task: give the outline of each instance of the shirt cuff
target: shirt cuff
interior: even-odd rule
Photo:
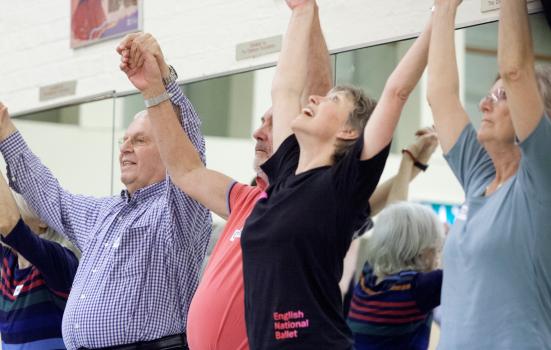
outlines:
[[[11,135],[7,138],[4,141],[0,142],[0,152],[3,156],[6,162],[7,163],[16,156],[21,154],[28,148],[22,136],[19,131],[17,131]]]
[[[184,95],[182,90],[180,86],[175,82],[171,82],[165,86],[166,89],[170,97],[171,102],[175,104],[178,104],[181,100]]]
[[[7,236],[2,236],[1,239],[4,243],[17,250],[18,250],[18,246],[28,245],[28,237],[33,234],[29,227],[25,224],[21,217],[17,224]]]

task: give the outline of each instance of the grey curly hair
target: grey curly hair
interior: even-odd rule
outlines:
[[[382,277],[394,274],[405,270],[426,271],[431,269],[433,261],[427,261],[423,253],[429,249],[434,249],[436,253],[442,247],[444,238],[444,226],[432,210],[423,205],[407,202],[401,202],[391,205],[384,209],[379,215],[372,234],[368,241],[367,254],[367,259],[377,277]]]

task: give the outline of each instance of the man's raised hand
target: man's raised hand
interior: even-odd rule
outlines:
[[[2,141],[9,137],[16,129],[13,123],[9,114],[7,106],[5,106],[1,101],[0,103],[0,141]]]
[[[315,3],[315,0],[286,0],[286,2],[289,8],[293,10],[294,9],[303,5],[307,4],[311,4]]]
[[[120,69],[127,74],[129,79],[135,87],[143,93],[149,89],[159,90],[159,86],[162,86],[162,77],[168,77],[169,73],[169,68],[164,59],[163,54],[157,41],[151,34],[145,33],[134,33],[126,36],[122,41],[117,48],[117,52],[121,55]]]

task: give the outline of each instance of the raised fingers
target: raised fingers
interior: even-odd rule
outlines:
[[[122,51],[126,49],[129,49],[133,41],[138,37],[144,33],[139,32],[137,33],[133,33],[126,35],[117,47],[116,50],[120,55]]]

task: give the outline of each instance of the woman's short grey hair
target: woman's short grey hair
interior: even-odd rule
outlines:
[[[428,207],[418,204],[406,202],[400,202],[387,207],[379,214],[372,234],[367,243],[367,259],[377,277],[382,277],[394,274],[406,270],[426,271],[431,269],[430,262],[423,258],[422,253],[429,249],[439,251],[443,243],[444,229],[436,214]]]
[[[344,92],[347,97],[349,98],[353,105],[353,109],[348,116],[347,123],[351,128],[355,130],[360,134],[362,133],[369,119],[377,104],[377,102],[366,95],[362,89],[351,86],[341,85],[335,87],[330,91],[335,92]],[[336,149],[332,159],[336,163],[346,155],[353,147],[357,140],[346,140],[338,139],[336,145]]]
[[[539,92],[542,98],[544,106],[544,110],[550,118],[551,116],[551,64],[537,64],[535,67],[535,75]],[[501,79],[501,75],[499,73],[494,81],[496,82]]]
[[[57,243],[73,252],[79,260],[81,256],[81,253],[70,241],[60,234],[58,233],[48,226],[46,230],[47,231],[40,235],[41,238]],[[35,219],[41,221],[41,220],[32,208],[28,204],[22,196],[12,190],[12,194],[19,209],[19,211],[22,217]]]

